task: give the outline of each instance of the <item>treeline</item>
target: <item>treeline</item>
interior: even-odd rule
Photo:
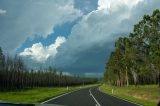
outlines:
[[[0,90],[17,90],[25,88],[41,87],[58,86],[80,85],[96,83],[97,81],[97,79],[93,78],[83,78],[76,76],[68,76],[64,74],[62,73],[64,72],[59,72],[54,69],[52,69],[52,67],[47,68],[49,69],[37,70],[27,70],[21,57],[17,56],[17,55],[13,58],[4,55],[2,50],[0,47]]]
[[[151,16],[145,14],[143,18],[138,24],[134,25],[134,29],[132,33],[130,33],[129,37],[124,37],[119,38],[117,42],[115,44],[115,48],[114,52],[112,52],[108,61],[106,65],[106,70],[104,76],[105,80],[109,83],[113,85],[120,86],[124,86],[124,85],[128,86],[130,84],[136,84],[134,85],[141,84],[159,84],[160,86],[160,13],[159,9],[155,10]]]

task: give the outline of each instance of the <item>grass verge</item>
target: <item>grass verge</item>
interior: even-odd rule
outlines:
[[[147,106],[157,106],[158,103],[160,99],[160,88],[156,85],[138,85],[137,87],[133,85],[131,85],[128,87],[117,87],[109,85],[103,84],[103,85],[99,87],[99,90],[105,93],[119,97],[125,99],[129,100],[133,102],[141,104]],[[112,92],[112,88],[113,90],[113,95]]]
[[[71,91],[80,89],[90,87],[98,85],[96,84],[91,84],[93,85],[77,86],[69,86],[68,88],[66,87],[43,87],[37,88],[27,89],[19,91],[2,92],[0,92],[0,100],[9,102],[13,102],[28,103],[39,103],[50,98],[57,96],[66,92],[70,92]]]

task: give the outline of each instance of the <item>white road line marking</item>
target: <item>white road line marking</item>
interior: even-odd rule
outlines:
[[[101,106],[94,96],[93,95],[91,91],[91,87],[89,90],[89,92],[90,94],[96,103],[96,106]]]
[[[41,104],[43,104],[50,101],[58,98],[66,95],[76,91],[80,90],[82,89],[77,89],[79,90],[76,90],[69,92],[63,94],[52,98],[40,103]]]
[[[107,94],[108,95],[109,95],[118,99],[131,103],[139,106],[144,106],[142,105],[131,101],[118,97],[113,95]],[[103,92],[100,91],[98,87],[98,92],[99,90],[102,94]],[[104,92],[104,94],[105,94],[105,93]]]

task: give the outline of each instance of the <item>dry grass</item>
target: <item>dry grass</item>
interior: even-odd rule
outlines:
[[[103,85],[98,89],[101,90],[103,92],[107,93],[112,95],[111,90],[114,89],[114,91],[113,95],[126,99],[130,100],[131,101],[136,102],[140,104],[142,104],[146,106],[156,106],[157,104],[160,100],[160,88],[156,85],[140,85],[136,87],[137,86],[132,85],[128,87],[117,87],[104,84],[105,85]]]

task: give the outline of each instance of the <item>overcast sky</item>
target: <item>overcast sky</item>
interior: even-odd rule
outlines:
[[[14,54],[18,54],[24,58],[26,64],[29,68],[33,68],[46,67],[51,66],[65,72],[69,74],[76,74],[84,76],[102,76],[104,71],[105,64],[112,50],[114,50],[114,44],[118,37],[123,36],[127,36],[133,30],[133,25],[137,23],[145,14],[150,14],[156,9],[160,9],[160,0],[11,0],[0,0],[0,45],[3,49],[5,53]]]

